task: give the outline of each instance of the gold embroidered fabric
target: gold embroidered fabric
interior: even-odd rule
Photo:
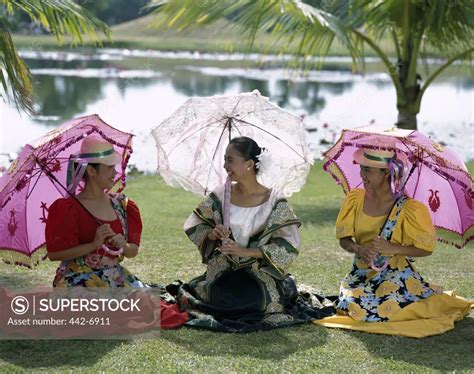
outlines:
[[[288,221],[298,221],[298,218],[293,211],[289,204],[287,200],[280,200],[276,205],[271,215],[268,223],[266,228],[269,228],[275,225],[279,225],[283,224]]]
[[[211,230],[211,228],[202,224],[195,227],[194,232],[193,232],[189,235],[189,239],[198,247],[202,247],[201,246],[204,240],[208,235]]]
[[[288,251],[285,247],[277,245],[276,243],[271,243],[260,247],[264,252],[273,266],[274,266],[286,273],[290,265],[297,256],[296,252],[292,253]]]
[[[221,254],[216,256],[210,260],[209,261],[207,265],[206,281],[209,282],[213,281],[221,272],[231,267],[229,263],[224,255]]]
[[[264,283],[270,296],[270,301],[267,305],[265,312],[268,313],[274,313],[283,311],[284,308],[280,302],[280,296],[276,284],[275,280],[269,275],[259,270],[257,263],[254,263],[251,269],[254,275],[258,277],[258,279]]]

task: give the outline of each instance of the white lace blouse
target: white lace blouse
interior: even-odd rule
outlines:
[[[249,238],[259,232],[263,230],[268,220],[274,206],[276,202],[285,196],[281,192],[272,190],[269,199],[262,204],[254,207],[242,207],[231,204],[230,209],[230,226],[234,239],[240,246],[244,248],[248,246]],[[296,225],[289,225],[275,231],[274,236],[280,237],[286,239],[293,247],[298,248],[300,243],[300,236]],[[198,218],[193,212],[184,223],[184,231],[202,222]],[[224,186],[214,192],[222,203],[224,199]],[[263,245],[269,240],[268,236],[258,244]]]

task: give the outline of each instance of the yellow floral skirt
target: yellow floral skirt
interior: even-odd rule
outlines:
[[[405,307],[398,310],[391,315],[388,321],[380,322],[369,322],[355,319],[350,316],[348,312],[338,310],[338,314],[312,322],[316,325],[333,328],[340,328],[380,334],[395,335],[418,338],[441,334],[454,328],[454,323],[461,320],[467,315],[474,306],[474,302],[466,300],[457,296],[450,292],[444,293],[436,293],[423,300],[414,302]]]

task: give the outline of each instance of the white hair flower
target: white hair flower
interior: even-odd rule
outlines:
[[[255,157],[259,160],[258,161],[255,166],[256,166],[259,175],[263,174],[271,168],[271,155],[267,148],[262,148],[262,150],[260,154]]]

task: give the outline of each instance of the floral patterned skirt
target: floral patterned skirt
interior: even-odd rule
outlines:
[[[76,286],[89,287],[122,287],[141,288],[150,286],[141,281],[120,264],[118,259],[112,259],[104,257],[100,264],[101,268],[93,268],[89,258],[86,256],[63,262],[56,272],[55,278],[53,282],[53,287],[72,287]]]
[[[346,313],[355,320],[371,322],[381,322],[388,321],[395,313],[414,302],[425,299],[434,294],[435,290],[424,280],[415,268],[411,260],[403,256],[391,256],[388,267],[381,272],[373,271],[357,254],[354,258],[352,269],[343,280],[340,289],[339,297],[336,303],[337,312]]]
[[[158,301],[154,304],[150,302],[146,304],[145,308],[149,308],[148,312],[145,311],[138,316],[133,317],[136,326],[145,326],[150,329],[153,328],[172,329],[183,325],[189,318],[187,311],[182,311],[178,305],[165,299],[162,287],[143,282],[120,264],[120,259],[92,254],[67,261],[62,262],[60,267],[57,269],[55,278],[53,282],[53,287],[74,287],[125,288],[144,288],[158,290],[159,294]],[[115,323],[127,325],[130,321],[128,317],[120,321],[115,320]],[[154,320],[150,322],[147,317],[158,315]],[[159,308],[159,313],[155,313],[157,308]],[[96,266],[101,266],[101,268],[96,268]],[[153,297],[149,299],[153,302]]]
[[[393,335],[420,338],[441,334],[454,328],[455,322],[463,319],[470,311],[474,303],[448,292],[443,293],[427,283],[416,270],[410,260],[402,256],[394,256],[390,258],[390,265],[383,272],[375,272],[356,256],[351,272],[344,278],[340,288],[340,293],[335,303],[338,311],[336,315],[313,321],[318,326],[347,329],[371,333]]]

